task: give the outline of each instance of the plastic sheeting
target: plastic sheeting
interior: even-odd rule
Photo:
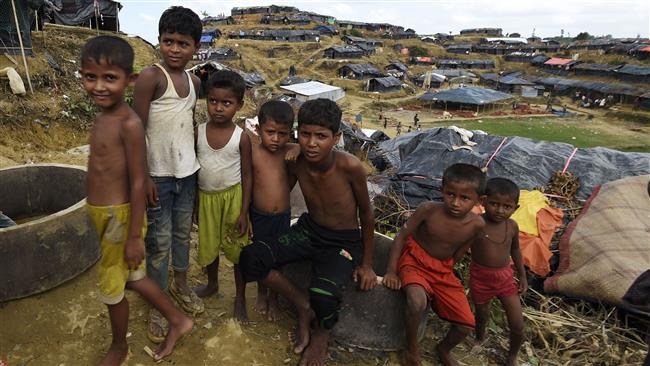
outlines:
[[[370,152],[369,157],[375,166],[380,170],[392,168],[396,173],[390,188],[402,196],[411,207],[415,207],[424,200],[428,200],[440,198],[439,189],[443,172],[445,168],[455,163],[466,163],[484,167],[492,157],[487,169],[487,177],[503,177],[511,179],[522,189],[533,189],[547,184],[554,172],[562,170],[569,160],[568,170],[580,179],[581,187],[578,193],[578,198],[587,199],[595,186],[629,176],[650,174],[650,153],[627,153],[601,147],[578,149],[570,160],[574,148],[571,144],[540,141],[519,137],[505,137],[475,134],[473,141],[478,143],[471,150],[463,149],[453,150],[451,146],[462,146],[461,136],[452,130],[444,128],[437,128],[421,132],[414,132],[377,144]]]

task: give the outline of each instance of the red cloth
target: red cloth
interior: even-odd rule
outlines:
[[[502,268],[493,268],[480,265],[471,261],[470,268],[470,280],[469,285],[473,302],[476,304],[486,304],[495,297],[502,297],[511,296],[517,294],[518,290],[514,277],[514,271],[510,265]]]
[[[521,251],[525,266],[529,268],[534,273],[543,277],[547,276],[550,272],[550,267],[549,263],[552,253],[549,248],[552,239],[556,229],[562,224],[563,212],[560,208],[547,207],[539,210],[536,218],[539,236],[535,236],[519,231],[519,242]]]
[[[400,279],[403,287],[409,285],[419,285],[424,289],[431,302],[431,307],[441,318],[460,325],[471,327],[475,327],[475,321],[463,285],[453,272],[454,259],[441,260],[432,257],[410,236],[406,241],[398,266]]]

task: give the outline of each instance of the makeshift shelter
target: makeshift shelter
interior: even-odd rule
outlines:
[[[549,59],[551,59],[547,56],[542,54],[543,55],[538,55],[532,58],[531,63],[533,65],[534,65],[538,66],[543,64]]]
[[[96,0],[92,1],[84,0],[57,0],[44,2],[44,21],[57,24],[76,26],[87,26],[94,29],[116,31],[120,31],[119,20],[119,12],[123,6],[118,1],[104,0]]]
[[[481,82],[500,91],[516,94],[521,94],[523,86],[533,86],[533,83],[520,77],[520,73],[516,73],[501,75],[494,73],[485,73],[487,74],[482,74],[480,78]]]
[[[306,25],[310,24],[312,20],[309,16],[302,14],[293,14],[288,17],[289,24],[300,25]]]
[[[645,66],[627,64],[613,71],[617,78],[628,81],[642,83],[650,83],[650,66]]]
[[[358,37],[346,35],[340,38],[348,44],[353,45],[364,44],[372,46],[376,46],[380,47],[383,46],[384,42],[382,40],[367,38]]]
[[[642,47],[635,50],[635,54],[637,58],[642,59],[640,60],[650,59],[650,45],[646,45]]]
[[[31,23],[30,18],[30,9],[33,10],[37,9],[43,4],[44,0],[15,1],[16,10],[16,14],[20,28],[20,32],[16,26],[11,0],[6,1],[0,1],[0,54],[7,53],[11,55],[21,55],[19,35],[20,34],[24,48],[25,54],[30,56],[33,54],[32,47],[30,27]]]
[[[366,90],[372,92],[379,92],[383,93],[390,92],[396,92],[401,90],[402,81],[392,76],[386,76],[388,77],[371,78],[367,83]]]
[[[483,35],[497,37],[501,37],[502,35],[502,29],[500,28],[471,28],[469,29],[464,29],[460,31],[461,36],[462,35]]]
[[[318,32],[322,35],[333,36],[338,34],[339,33],[337,29],[333,26],[329,25],[319,25],[315,27],[312,29]]]
[[[231,60],[236,59],[240,56],[236,51],[231,48],[227,47],[221,47],[219,48],[210,48],[204,51],[205,53],[204,60]],[[201,55],[201,51],[199,51],[199,55]]]
[[[204,26],[208,24],[218,24],[227,25],[236,24],[236,23],[235,19],[231,16],[217,16],[219,17],[212,16],[209,16],[205,17],[201,20]]]
[[[408,67],[401,62],[397,61],[391,61],[391,63],[386,66],[385,67],[384,69],[388,71],[389,70],[394,70],[402,72],[406,72],[408,71]]]
[[[633,103],[637,98],[649,91],[636,85],[620,83],[612,83],[554,77],[544,78],[546,77],[526,76],[524,78],[538,85],[544,86],[545,89],[557,95],[570,95],[578,91],[587,96],[593,99],[605,97],[610,95],[614,97],[615,101],[619,103]]]
[[[282,86],[286,86],[290,85],[299,84],[305,83],[311,81],[311,79],[308,79],[297,76],[293,75],[295,76],[289,76],[285,78],[278,82],[278,85]]]
[[[411,81],[416,85],[424,88],[427,82],[427,78],[429,78],[428,83],[429,84],[428,88],[440,88],[447,78],[443,75],[437,73],[435,72],[439,70],[433,70],[429,73],[421,74],[420,76],[412,76]]]
[[[449,89],[431,93],[427,93],[417,98],[418,100],[426,102],[431,102],[431,105],[443,105],[446,111],[449,105],[461,109],[475,109],[478,114],[482,106],[484,111],[489,107],[493,107],[496,104],[513,98],[514,97],[510,94],[488,89],[477,87],[461,87],[463,88]]]
[[[214,40],[214,37],[210,35],[205,35],[205,34],[201,36],[200,41],[200,48],[202,49],[206,49],[211,48]]]
[[[553,57],[542,63],[541,67],[547,72],[560,75],[567,75],[569,72],[572,66],[577,65],[580,61],[569,59],[563,58]]]
[[[513,52],[508,54],[504,56],[504,60],[508,62],[510,62],[531,63],[533,59],[537,56],[541,55],[533,52],[522,52],[516,51],[518,52]]]
[[[639,96],[639,107],[642,109],[650,111],[650,92],[649,92]]]
[[[356,47],[362,50],[364,55],[367,56],[374,54],[376,52],[376,48],[373,46],[367,44],[361,43],[359,44],[357,44]]]
[[[355,46],[347,45],[335,45],[337,46],[332,46],[324,50],[324,57],[327,58],[337,59],[356,58],[360,58],[364,56],[364,51],[359,48]]]
[[[339,77],[350,79],[354,79],[358,80],[371,78],[376,77],[381,77],[382,75],[380,71],[376,67],[371,64],[366,63],[364,64],[347,64],[338,69],[337,73]]]
[[[433,57],[422,56],[418,56],[416,57],[411,57],[408,61],[412,64],[429,65],[433,65],[437,62],[436,61]]]
[[[309,100],[321,98],[330,99],[328,100],[336,101],[344,97],[345,93],[342,88],[326,84],[316,81],[309,81],[309,82],[284,86],[280,86],[284,94],[293,97],[302,102]]]
[[[575,65],[572,69],[576,76],[583,75],[588,76],[592,76],[611,77],[615,75],[614,72],[617,68],[618,69],[624,65],[595,64],[597,63],[580,63],[582,64]]]
[[[527,44],[527,40],[525,38],[517,37],[487,37],[482,39],[481,38],[480,43],[499,44],[518,45],[516,44]]]
[[[447,52],[451,53],[462,54],[469,54],[472,50],[472,45],[470,44],[450,44],[452,45],[447,45],[445,48]]]

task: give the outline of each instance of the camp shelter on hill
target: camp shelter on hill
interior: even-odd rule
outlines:
[[[650,92],[649,92],[639,96],[639,107],[642,109],[650,111]]]
[[[207,49],[212,47],[214,39],[214,37],[210,35],[203,34],[200,39],[200,49]]]
[[[87,26],[94,29],[117,31],[121,30],[118,16],[122,6],[119,1],[103,0],[96,0],[92,1],[84,0],[60,0],[58,1],[46,1],[44,5],[46,8],[44,14],[48,15],[44,17],[44,21],[56,24],[76,26]]]
[[[321,98],[330,99],[328,100],[336,101],[344,97],[345,93],[342,88],[326,84],[316,81],[309,81],[309,82],[284,86],[280,86],[284,94],[293,97],[302,102],[309,100]]]
[[[538,66],[543,64],[549,59],[550,59],[549,57],[543,54],[535,56],[534,56],[531,61],[531,64],[534,65]]]
[[[360,80],[365,79],[382,76],[381,72],[375,67],[372,64],[367,63],[363,64],[347,64],[338,69],[337,72],[338,76],[343,78]]]
[[[587,76],[591,76],[610,77],[615,76],[614,71],[623,65],[595,64],[597,63],[580,63],[582,64],[575,65],[572,69],[576,76],[584,75]]]
[[[21,31],[18,32],[15,21],[11,1],[0,1],[0,54],[18,55],[21,54],[19,35],[20,33],[25,53],[30,56],[33,55],[30,28],[30,9],[35,10],[43,4],[43,1],[15,1],[16,10],[16,14]]]
[[[464,60],[446,59],[442,59],[435,62],[438,68],[451,69],[459,68],[474,69],[494,69],[496,65],[494,61],[489,59],[481,60]]]
[[[533,59],[538,56],[540,56],[540,54],[532,52],[522,52],[516,51],[518,52],[513,52],[504,56],[504,60],[508,62],[509,62],[532,63]]]
[[[649,59],[650,59],[650,45],[646,45],[642,47],[635,50],[635,54],[637,58],[642,60]]]
[[[368,38],[358,37],[346,35],[346,36],[341,37],[342,40],[348,44],[352,45],[365,44],[372,46],[378,47],[382,47],[384,43],[382,40]]]
[[[502,37],[502,29],[500,28],[471,28],[469,29],[464,29],[460,31],[461,36],[462,35],[483,35],[497,37]]]
[[[635,102],[636,98],[648,92],[648,90],[639,86],[635,85],[620,83],[613,83],[584,80],[570,79],[555,77],[539,77],[530,75],[524,77],[537,85],[543,86],[546,90],[551,92],[556,95],[571,95],[578,91],[592,99],[602,98],[611,95],[616,102],[630,104]]]
[[[279,15],[274,15],[266,14],[261,17],[260,22],[262,24],[289,24],[290,22],[288,17],[287,16]]]
[[[298,14],[302,14],[308,16],[313,22],[320,23],[324,23],[332,25],[336,22],[335,18],[331,16],[308,11],[302,11]]]
[[[448,53],[465,54],[469,54],[472,50],[472,45],[470,44],[450,44],[452,45],[447,45],[445,48]]]
[[[240,56],[234,49],[227,47],[220,47],[218,48],[209,48],[198,52],[200,60],[231,60],[236,59]]]
[[[627,81],[642,83],[650,83],[650,66],[644,66],[627,64],[613,71],[617,78]]]
[[[527,40],[524,38],[516,37],[518,38],[512,37],[485,37],[487,38],[483,38],[478,42],[482,43],[495,44],[514,45],[521,44],[527,44]]]
[[[580,61],[569,59],[556,57],[552,57],[539,66],[547,72],[560,75],[567,75],[572,67],[580,63]]]
[[[394,70],[405,73],[406,72],[408,71],[408,67],[401,62],[399,61],[390,61],[392,62],[383,68],[388,71],[390,70]]]
[[[267,14],[290,13],[295,13],[300,12],[298,8],[290,6],[283,6],[272,5],[268,6],[261,6],[239,7],[233,7],[231,10],[231,16],[250,14]]]
[[[434,65],[436,62],[435,58],[426,56],[418,56],[416,57],[412,57],[408,60],[412,64],[425,65]]]
[[[432,88],[440,88],[447,78],[443,75],[437,73],[438,70],[431,70],[433,71],[416,76],[411,77],[411,81],[416,85],[420,87],[427,88],[427,89]],[[428,78],[428,88],[426,86]]]
[[[445,110],[450,106],[460,109],[475,109],[479,112],[481,106],[485,112],[486,107],[492,107],[496,104],[514,98],[511,94],[501,92],[490,89],[475,87],[464,87],[460,88],[442,90],[437,92],[427,93],[417,98],[418,100],[426,102],[431,102],[431,105],[444,106]]]
[[[324,58],[339,59],[356,58],[360,58],[364,56],[364,51],[358,47],[349,45],[334,45],[324,50]]]
[[[208,24],[216,24],[227,25],[236,24],[236,23],[235,19],[231,16],[208,16],[206,17],[205,17],[201,20],[204,26]]]
[[[311,19],[310,17],[304,14],[293,14],[288,17],[289,23],[289,24],[300,25],[306,25],[310,24],[312,20]]]
[[[401,91],[402,81],[392,76],[383,77],[373,78],[367,81],[366,90],[370,92],[379,92],[383,93],[390,92],[396,92]]]
[[[318,25],[312,29],[318,32],[322,35],[331,36],[337,35],[339,33],[337,29],[334,26],[330,25]]]
[[[522,88],[527,86],[529,87],[535,84],[520,77],[520,73],[513,73],[504,75],[500,75],[495,73],[487,73],[481,75],[480,78],[481,82],[497,90],[510,93],[517,94],[521,94]]]
[[[418,37],[417,33],[413,30],[409,29],[405,31],[389,31],[384,33],[383,36],[384,38],[395,39],[413,39]]]
[[[311,79],[308,79],[300,77],[296,75],[290,75],[283,79],[278,82],[279,87],[280,86],[285,86],[305,83],[311,81]]]

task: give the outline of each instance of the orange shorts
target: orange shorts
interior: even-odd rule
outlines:
[[[408,237],[398,264],[400,279],[403,287],[409,285],[419,285],[424,289],[431,303],[431,307],[441,318],[456,324],[474,328],[475,322],[463,285],[453,272],[453,257],[443,261],[430,256],[412,237]]]
[[[513,268],[509,265],[502,268],[493,268],[480,265],[475,262],[471,262],[470,267],[470,278],[469,285],[473,302],[476,304],[484,304],[488,303],[495,297],[501,298],[518,294],[518,288],[515,282]]]

